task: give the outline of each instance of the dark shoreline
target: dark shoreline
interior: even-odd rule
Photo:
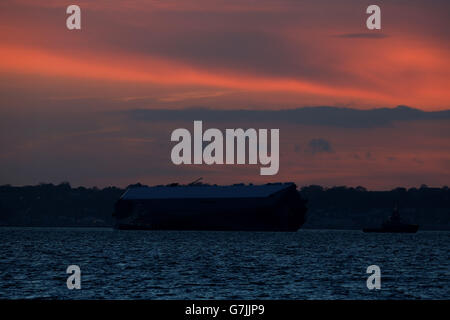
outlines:
[[[419,230],[450,230],[450,191],[448,187],[432,188],[424,185],[419,188],[398,188],[388,191],[371,191],[361,187],[356,188],[343,186],[339,187],[327,188],[312,185],[299,188],[300,195],[308,201],[307,206],[306,222],[301,229],[360,230],[365,227],[377,227],[391,214],[394,204],[398,203],[401,216],[405,221],[420,225]],[[115,222],[112,215],[115,203],[121,196],[125,189],[115,187],[97,188],[71,187],[69,183],[62,183],[58,185],[46,184],[31,186],[16,187],[7,185],[0,186],[0,226],[11,227],[52,227],[111,228]]]

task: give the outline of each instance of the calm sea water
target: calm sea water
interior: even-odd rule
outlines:
[[[31,298],[60,299],[450,299],[450,232],[419,232],[415,234],[365,234],[359,231],[348,231],[302,230],[296,233],[205,232],[125,231],[103,229],[68,229],[0,228],[0,299]],[[381,268],[381,290],[368,290],[366,286],[366,268],[373,263]],[[68,290],[66,284],[66,267],[74,264],[81,268],[81,290]]]

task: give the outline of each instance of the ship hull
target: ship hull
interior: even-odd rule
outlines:
[[[236,231],[296,231],[304,224],[306,209],[305,202],[294,187],[264,198],[241,198],[175,199],[125,200],[119,200],[116,204],[116,223],[115,228],[121,230],[185,230]]]

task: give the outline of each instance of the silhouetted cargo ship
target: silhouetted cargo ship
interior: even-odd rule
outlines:
[[[419,226],[414,224],[409,224],[402,222],[399,212],[398,206],[395,206],[392,214],[387,221],[383,222],[381,228],[363,228],[363,232],[389,233],[417,233]]]
[[[116,229],[132,230],[217,230],[250,231],[297,231],[305,221],[306,208],[305,203],[293,183],[277,183],[279,184],[253,185],[213,186],[207,185],[177,186],[137,187],[128,189],[115,204]]]

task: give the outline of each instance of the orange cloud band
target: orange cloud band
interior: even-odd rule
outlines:
[[[95,57],[83,58],[55,53],[37,49],[11,46],[1,46],[0,51],[0,69],[6,72],[26,74],[39,74],[47,76],[96,79],[107,81],[119,81],[137,83],[153,83],[165,85],[197,85],[260,92],[286,92],[303,93],[324,96],[368,99],[380,102],[392,102],[392,98],[383,94],[351,88],[336,87],[319,84],[304,80],[284,78],[264,77],[233,73],[217,70],[208,72],[198,68],[194,68],[177,62],[146,56],[118,56],[108,55],[103,58]]]

